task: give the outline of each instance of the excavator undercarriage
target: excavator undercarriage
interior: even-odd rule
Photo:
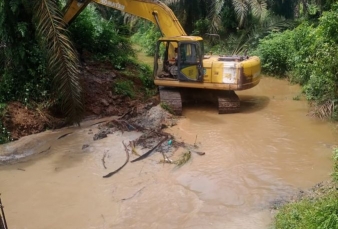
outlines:
[[[179,88],[159,87],[160,97],[161,102],[168,110],[177,115],[182,115],[182,104],[184,103],[198,101],[210,102],[218,105],[218,113],[221,114],[234,113],[239,112],[240,108],[240,100],[234,91],[230,90],[230,91],[200,89],[192,88],[186,89],[188,88]]]

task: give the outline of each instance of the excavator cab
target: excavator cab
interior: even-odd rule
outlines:
[[[160,79],[166,79],[170,78],[171,79],[180,81],[197,82],[203,82],[203,46],[201,41],[196,41],[189,39],[185,39],[180,37],[179,41],[176,36],[175,38],[161,38],[157,43],[154,65],[154,70],[155,78]]]

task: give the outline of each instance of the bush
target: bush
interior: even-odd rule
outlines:
[[[304,90],[309,100],[313,100],[321,103],[328,100],[336,100],[338,93],[336,85],[338,78],[338,39],[332,34],[332,30],[336,30],[338,18],[338,12],[332,11],[330,12],[325,12],[321,18],[318,27],[314,29],[308,38],[309,40],[308,45],[303,47],[303,50],[307,50],[306,55],[303,56],[303,62],[308,61],[306,65],[300,66],[295,65],[295,72],[299,72],[305,74],[304,70],[300,70],[302,66],[308,75],[307,82],[303,83],[305,84]]]
[[[120,34],[119,33],[119,28],[113,21],[107,20],[101,18],[96,11],[94,6],[88,5],[84,10],[76,19],[69,28],[72,37],[80,54],[85,50],[91,53],[93,58],[97,60],[105,61],[109,61],[113,64],[115,68],[120,69],[124,69],[129,60],[130,56],[134,56],[134,52],[128,39]]]
[[[1,5],[0,10],[0,15],[4,15],[0,21],[0,95],[0,103],[3,103],[14,100],[28,103],[31,100],[39,102],[49,98],[52,81],[46,70],[46,56],[43,48],[40,48],[35,36],[35,28],[31,20],[32,16],[31,12],[25,10],[25,7],[19,1],[15,1],[9,10],[7,5]]]
[[[290,70],[290,66],[289,62],[290,60],[290,56],[293,52],[292,37],[292,31],[286,31],[282,33],[276,33],[272,34],[261,40],[259,45],[257,49],[253,54],[260,56],[262,64],[262,69],[265,73],[274,75],[278,77],[284,77],[289,70]]]
[[[152,71],[150,67],[146,64],[139,63],[138,66],[140,70],[140,76],[139,76],[141,80],[144,87],[150,89],[154,89],[155,87],[154,80],[152,75]]]
[[[286,72],[290,72],[290,81],[303,85],[303,90],[306,95],[307,99],[313,101],[319,105],[329,101],[333,102],[338,100],[338,87],[336,86],[338,81],[338,38],[336,34],[338,33],[338,4],[335,4],[330,12],[324,12],[318,23],[317,27],[305,22],[293,30],[271,35],[261,40],[258,48],[255,53],[261,57],[263,71],[269,74],[277,74],[277,76],[284,76]],[[337,117],[338,114],[332,114],[332,117]]]
[[[290,76],[290,80],[295,83],[302,85],[306,84],[310,77],[311,71],[310,67],[313,62],[313,58],[311,56],[315,50],[314,37],[314,28],[310,25],[304,22],[291,32],[293,39],[292,37],[293,52],[289,54],[293,58],[290,58],[290,68],[291,72]]]
[[[4,115],[5,115],[6,109],[6,107],[7,105],[3,103],[0,103],[0,144],[2,144],[6,143],[10,141],[10,134],[7,130],[3,125],[1,121],[2,120]]]
[[[131,40],[135,43],[141,46],[145,53],[149,56],[155,56],[156,44],[158,40],[161,36],[161,34],[158,28],[153,23],[143,21],[138,24],[138,29],[136,33],[131,37]]]
[[[129,97],[134,99],[135,95],[133,84],[132,81],[128,80],[119,80],[121,81],[117,81],[114,85],[114,90],[116,94],[124,95]]]
[[[315,200],[311,200],[307,199],[296,203],[288,204],[282,207],[276,217],[276,229],[334,229],[338,228],[338,193],[335,191],[331,191],[320,198]]]
[[[332,176],[334,181],[337,182],[338,182],[338,148],[335,148],[333,153],[334,167]]]

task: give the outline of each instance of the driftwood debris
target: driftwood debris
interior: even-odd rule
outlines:
[[[65,134],[64,134],[58,137],[57,139],[60,139],[66,137],[68,135],[72,134],[74,132],[70,132]]]
[[[112,172],[107,174],[108,175],[103,176],[103,178],[107,178],[110,177],[118,172],[128,163],[129,159],[129,152],[127,147],[124,143],[124,142],[121,143],[124,145],[126,154],[127,157],[125,162],[121,167],[116,170]]]
[[[106,170],[107,168],[105,164],[105,158],[107,154],[107,151],[105,151],[103,156],[101,160],[102,160],[102,161],[103,166]]]
[[[147,152],[139,157],[131,161],[131,163],[142,160],[142,159],[146,158],[160,145],[169,138],[167,137],[169,136],[165,136],[165,138],[160,141],[157,145]]]
[[[51,148],[51,147],[50,145],[48,149],[47,147],[47,149],[40,152],[37,154],[41,154],[46,152],[50,150]]]
[[[185,164],[190,160],[191,156],[191,153],[192,152],[188,151],[184,153],[178,160],[173,162],[173,164],[176,164],[177,166],[181,166]]]
[[[124,200],[122,201],[132,199],[134,197],[139,193],[145,188],[145,186],[143,187],[139,190],[136,192],[131,196],[127,198],[123,198],[122,200]]]
[[[160,162],[166,163],[175,164],[179,167],[183,165],[190,160],[192,156],[191,154],[196,154],[201,156],[206,154],[203,152],[197,151],[197,134],[196,136],[194,144],[188,144],[184,142],[177,141],[174,136],[170,134],[156,128],[150,128],[141,126],[137,120],[133,119],[126,120],[127,116],[128,116],[135,111],[131,110],[117,119],[112,120],[99,127],[101,131],[95,135],[104,134],[108,134],[113,133],[116,131],[126,132],[133,131],[139,131],[143,134],[138,138],[129,142],[127,146],[123,141],[122,143],[124,146],[125,152],[127,157],[125,163],[121,167],[114,171],[102,177],[106,178],[110,177],[118,172],[129,162],[130,154],[134,154],[138,156],[137,158],[130,161],[132,163],[142,160],[149,157],[155,150],[161,153],[164,159]],[[177,150],[182,147],[185,151],[178,159],[174,160],[171,158]],[[104,168],[106,168],[105,161],[107,155],[103,155],[102,162]],[[146,152],[140,156],[138,150],[142,150],[146,148]]]

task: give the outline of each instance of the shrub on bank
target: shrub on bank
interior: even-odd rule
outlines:
[[[313,101],[319,105],[328,104],[334,104],[338,97],[338,87],[336,86],[338,82],[338,39],[336,34],[338,34],[338,4],[335,4],[330,12],[324,12],[316,26],[305,22],[301,24],[293,30],[280,33],[273,34],[261,40],[256,52],[262,59],[262,68],[264,72],[279,77],[288,75],[291,82],[298,83],[303,86],[303,90],[308,100]],[[331,117],[338,116],[333,114],[336,110],[334,106],[328,113]]]

